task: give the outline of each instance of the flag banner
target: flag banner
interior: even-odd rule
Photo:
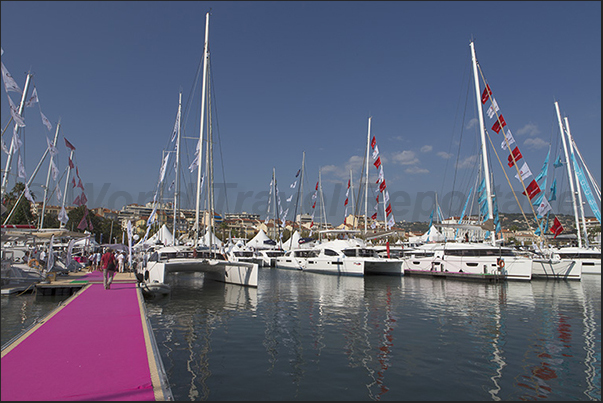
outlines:
[[[502,127],[506,126],[506,123],[502,115],[503,114],[499,115],[498,119],[494,124],[492,127],[492,130],[496,132],[498,134],[500,131]]]
[[[546,157],[540,172],[536,178],[535,177],[536,181],[538,181],[545,177],[546,177],[547,173],[549,157],[550,157],[550,146]]]
[[[63,205],[57,219],[62,223],[65,224],[67,223],[69,219],[65,209]]]
[[[94,228],[92,222],[92,221],[89,217],[88,222],[88,226],[90,231],[92,231]]]
[[[297,179],[295,182],[290,185],[290,188],[294,189],[295,188],[296,188],[297,183]]]
[[[173,129],[172,137],[170,141],[171,142],[173,142],[176,137],[178,130],[179,125],[180,127],[180,108],[177,113],[177,115],[175,123]]]
[[[290,196],[290,197],[285,200],[288,202],[288,203],[292,201],[293,195]]]
[[[372,154],[372,159],[375,160],[379,154],[378,146],[375,146],[375,147]]]
[[[374,163],[375,167],[378,168],[381,166],[381,162],[380,157],[377,157],[377,158]]]
[[[385,210],[387,215],[389,216],[392,212],[392,208],[391,205],[388,204],[388,205]]]
[[[297,178],[299,175],[301,171],[301,169],[299,169],[296,174],[295,177]]]
[[[379,170],[378,179],[376,183],[378,183],[384,180],[383,166],[381,165],[379,168]]]
[[[88,201],[86,195],[83,193],[82,192],[80,200],[82,205],[85,205],[87,202]]]
[[[13,129],[12,144],[11,143],[13,155],[15,153],[16,153],[23,143],[21,140],[19,135],[17,126]]]
[[[75,167],[71,159],[72,158],[68,158],[68,164],[70,169],[74,169]],[[75,188],[75,183],[74,186]]]
[[[25,107],[32,107],[34,103],[36,103],[39,101],[37,93],[37,89],[35,86],[32,93],[32,95],[29,100],[25,103]]]
[[[543,198],[541,202],[537,208],[537,217],[539,218],[543,218],[546,213],[552,209],[552,208],[546,198]]]
[[[198,167],[199,158],[198,153],[197,155],[193,161],[188,168],[191,173]]]
[[[371,217],[372,220],[376,220],[377,218],[377,213],[374,213]]]
[[[81,230],[85,230],[87,227],[86,214],[81,220],[77,227],[77,228]]]
[[[376,139],[373,135],[373,137],[371,141],[371,148],[373,148],[374,150],[376,143]]]
[[[491,97],[491,101],[492,105],[490,107],[487,111],[488,116],[490,119],[494,117],[495,113],[499,111],[499,108],[496,101],[495,101],[494,97]]]
[[[64,139],[65,143],[66,147],[67,147],[73,151],[77,150],[76,149],[65,137]]]
[[[390,193],[386,190],[384,193],[384,203],[388,203],[390,199],[389,194]]]
[[[316,205],[316,201],[315,201],[312,206],[312,209],[314,209]]]
[[[520,160],[522,157],[522,155],[518,147],[515,147],[510,155],[509,154],[508,161],[508,165],[509,167],[513,167],[514,166],[516,161]]]
[[[482,104],[485,104],[486,102],[489,98],[492,93],[490,88],[488,84],[486,84],[486,87],[485,87],[481,97]]]
[[[3,63],[1,63],[1,67],[2,75],[6,92],[12,91],[13,92],[22,93],[22,91],[17,84],[10,73],[8,71]]]
[[[160,169],[160,178],[158,183],[162,183],[165,177],[166,172],[167,168],[168,161],[171,154],[169,153],[168,152],[164,158],[162,165]]]
[[[375,203],[374,210],[377,211],[379,206],[378,202],[378,200],[376,205]]]
[[[41,118],[43,123],[50,132],[52,129],[52,125],[51,123],[44,114],[40,111]]]
[[[552,201],[556,200],[556,178],[554,178],[550,190],[550,194],[548,200],[549,202]]]
[[[25,125],[24,118],[19,113],[16,106],[15,105],[9,95],[8,100],[9,98],[9,102],[10,112],[15,123],[20,127],[25,127]]]
[[[551,226],[550,231],[554,234],[555,234],[554,238],[560,234],[563,230],[563,227],[557,218],[555,216],[553,226]]]
[[[55,160],[51,160],[51,172],[53,180],[56,181],[58,177],[59,171],[54,161]]]
[[[374,220],[371,224],[371,229],[375,229],[376,227],[376,223]]]
[[[527,196],[528,196],[530,200],[540,192],[541,190],[536,180],[532,180],[532,182],[527,186],[526,190],[522,194],[526,195],[526,191],[527,191]]]
[[[19,154],[18,157],[17,168],[18,166],[18,177],[21,178],[26,178],[26,174],[24,165],[22,161],[21,154]]]
[[[578,164],[573,153],[572,152],[571,157],[573,162],[575,174],[587,200],[591,209],[597,219],[601,224],[601,214],[597,203],[595,199],[591,189],[588,183],[583,171]]]
[[[75,181],[75,177],[72,177],[72,187],[75,188],[77,186]]]
[[[317,198],[317,193],[316,190],[312,196],[312,200],[316,200]]]
[[[27,200],[32,203],[35,203],[35,201],[32,196],[31,194],[28,186],[26,182],[25,185],[24,194]]]
[[[47,144],[49,152],[52,156],[56,156],[58,154],[58,150],[52,143],[48,137],[46,137]]]
[[[507,130],[505,133],[505,140],[502,141],[501,146],[502,149],[505,150],[507,149],[507,144],[508,142],[509,146],[515,142],[514,138],[510,130]]]
[[[561,161],[561,156],[559,155],[556,159],[553,165],[555,168],[559,168],[559,167],[563,166],[564,162]]]
[[[529,167],[526,162],[524,162],[519,172],[520,173],[515,175],[515,176],[519,181],[520,179],[520,174],[521,176],[521,180],[525,180],[527,178],[532,175],[532,173]]]
[[[319,183],[318,181],[315,187],[315,190],[318,190]]]
[[[382,193],[386,188],[386,182],[383,180],[379,185],[379,189]]]
[[[73,200],[73,204],[76,205],[81,206],[80,196],[78,196]]]
[[[344,206],[347,206],[348,204],[348,198],[346,198],[344,202]]]
[[[55,187],[55,191],[57,198],[57,202],[61,202],[62,197],[62,193],[60,189],[58,182]]]
[[[390,230],[395,224],[395,222],[393,214],[389,217],[387,224]]]
[[[376,198],[376,202],[379,203],[379,193],[377,193]]]
[[[3,152],[8,155],[9,153],[10,155],[10,152],[3,140],[0,139],[0,141],[1,147]]]
[[[80,187],[82,190],[83,191],[85,190],[81,180],[82,179],[78,177],[79,180],[78,181],[77,187]]]

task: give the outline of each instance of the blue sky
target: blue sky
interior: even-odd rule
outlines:
[[[22,89],[27,71],[33,71],[40,104],[26,109],[23,156],[28,177],[34,170],[60,118],[58,169],[65,172],[68,153],[63,141],[64,136],[76,147],[75,159],[90,207],[103,206],[118,210],[125,203],[151,202],[157,187],[163,151],[174,149],[170,140],[178,105],[179,90],[190,111],[185,125],[181,168],[186,185],[197,179],[187,171],[199,133],[199,90],[188,103],[202,55],[206,12],[211,11],[209,37],[216,118],[215,181],[228,184],[227,203],[217,196],[217,209],[223,212],[246,211],[266,216],[267,192],[274,167],[284,208],[305,151],[304,212],[310,213],[311,197],[321,169],[327,219],[337,226],[343,219],[346,187],[351,168],[356,189],[366,145],[368,118],[372,116],[371,133],[376,137],[396,221],[428,221],[436,192],[444,215],[458,215],[477,174],[479,138],[472,120],[476,117],[469,42],[473,37],[478,60],[507,123],[532,171],[539,172],[550,145],[553,160],[561,148],[554,102],[558,100],[562,114],[569,119],[572,134],[597,183],[601,183],[601,2],[225,2],[107,2],[1,1],[2,61]],[[519,212],[498,160],[490,155],[501,212]],[[48,167],[46,161],[31,186],[40,201]],[[553,205],[554,213],[572,213],[567,198]],[[2,128],[6,126],[10,116],[6,94],[2,101]],[[39,107],[54,125],[51,133],[41,123]],[[569,186],[565,172],[555,171],[559,186]],[[172,198],[166,187],[175,176],[169,168],[163,196]],[[515,189],[521,189],[511,169],[505,168]],[[194,193],[181,201],[194,209]],[[503,137],[489,130],[495,146]],[[368,205],[370,215],[376,200],[370,195]],[[15,183],[16,160],[8,187]],[[10,146],[10,128],[2,139]],[[377,170],[369,166],[373,185]],[[20,102],[17,93],[9,93],[15,103]],[[508,154],[495,147],[505,161]],[[6,154],[2,153],[2,170],[6,163]],[[450,201],[453,190],[461,195]]]

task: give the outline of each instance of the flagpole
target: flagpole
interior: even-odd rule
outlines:
[[[49,165],[44,192],[42,211],[40,220],[39,229],[43,229],[45,211],[46,207],[47,198],[49,182],[50,180],[51,170],[53,163],[54,155],[51,153]],[[60,118],[57,125],[53,142],[53,147],[56,147],[57,140],[60,127]]]
[[[199,212],[200,204],[201,182],[201,160],[203,137],[204,116],[205,110],[205,99],[207,75],[208,47],[209,25],[209,11],[206,15],[205,38],[204,44],[203,67],[203,75],[201,99],[201,112],[200,123],[199,146],[199,163],[197,167],[198,171],[197,183],[196,204],[195,227],[194,226],[195,238],[195,246],[198,246],[200,228],[199,227]]]
[[[179,175],[180,153],[181,129],[181,107],[182,91],[179,94],[179,103],[177,120],[178,120],[177,134],[176,155],[176,162],[175,185],[174,199],[173,220],[173,229],[174,235],[173,240],[173,244],[176,245],[176,241],[177,233],[176,229],[177,221],[178,204],[179,188]]]
[[[6,191],[7,183],[13,156],[14,152],[14,142],[11,141],[8,157],[7,155],[7,162],[2,181],[0,192],[1,197],[4,198]],[[25,104],[25,100],[28,90],[32,74],[28,73],[26,77],[26,80],[22,94],[20,105],[18,110],[18,114],[22,116],[24,109]],[[19,127],[17,122],[15,122],[14,133],[18,133]]]
[[[483,112],[482,107],[480,90],[477,67],[477,63],[473,40],[470,43],[472,59],[476,97],[480,130],[483,164],[486,186],[488,210],[488,220],[493,220],[493,209],[492,194],[489,169],[487,155],[487,147],[484,128]],[[495,243],[495,230],[492,230],[491,239],[493,246]]]
[[[71,164],[68,164],[68,169],[66,178],[65,183],[63,198],[61,207],[61,211],[63,211],[65,206],[66,199],[67,193],[67,189],[69,181],[71,169]],[[74,149],[71,149],[69,159],[69,161],[73,162]],[[61,220],[61,223],[60,228],[65,228],[66,224],[66,221],[64,224]]]
[[[575,190],[572,173],[570,165],[570,161],[564,132],[565,132],[559,109],[558,102],[555,101],[554,105],[556,110],[564,151],[566,159],[566,165],[570,186],[572,198],[572,202],[574,213],[576,225],[578,244],[579,247],[582,247],[582,243],[581,236],[579,228],[580,228],[577,206],[575,195]]]

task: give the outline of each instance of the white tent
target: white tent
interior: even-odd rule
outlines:
[[[154,245],[158,243],[165,245],[172,245],[174,241],[174,237],[165,224],[163,224],[161,228],[154,234],[144,242],[142,240],[133,246],[134,249],[138,249],[141,248],[145,249]]]
[[[259,229],[261,230],[250,240],[245,245],[250,248],[261,249],[272,249],[273,245],[265,242],[268,241],[274,243],[266,234],[263,229]]]
[[[291,237],[287,241],[283,242],[283,250],[299,249],[300,247],[299,241],[301,237],[300,233],[296,230]]]
[[[218,247],[222,247],[222,241],[212,232],[207,231],[200,240],[200,245],[207,246],[214,245]]]
[[[427,232],[420,237],[421,241],[426,243],[427,242],[441,242],[445,241],[445,236],[441,233],[432,225]]]

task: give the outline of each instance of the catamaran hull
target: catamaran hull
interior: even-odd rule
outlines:
[[[560,259],[562,260],[540,259],[533,259],[532,268],[532,277],[540,279],[552,279],[575,280],[581,280],[581,276],[583,268],[582,262],[576,260]]]
[[[303,270],[309,272],[353,276],[376,275],[391,275],[400,276],[404,274],[401,260],[393,259],[349,259],[309,258],[306,265]]]
[[[483,276],[485,280],[490,277],[494,277],[507,280],[513,280],[530,281],[532,277],[532,264],[530,259],[518,259],[510,257],[504,257],[504,267],[500,267],[495,258],[481,259],[480,260],[464,258],[453,256],[447,256],[445,260],[431,257],[415,257],[411,256],[403,258],[405,274],[414,274],[447,273],[454,274],[454,277],[462,279],[465,274],[469,278],[474,279],[478,276]]]
[[[601,275],[601,260],[589,259],[579,259],[582,263],[582,274],[594,274]]]
[[[186,273],[199,272],[203,272],[210,279],[226,283],[244,285],[242,286],[258,287],[258,282],[257,278],[258,272],[258,264],[243,262],[235,262],[207,259],[175,259],[162,262],[149,262],[146,269],[149,277],[147,281],[151,283],[155,282],[159,283],[163,283],[167,273],[175,273],[182,272]]]

